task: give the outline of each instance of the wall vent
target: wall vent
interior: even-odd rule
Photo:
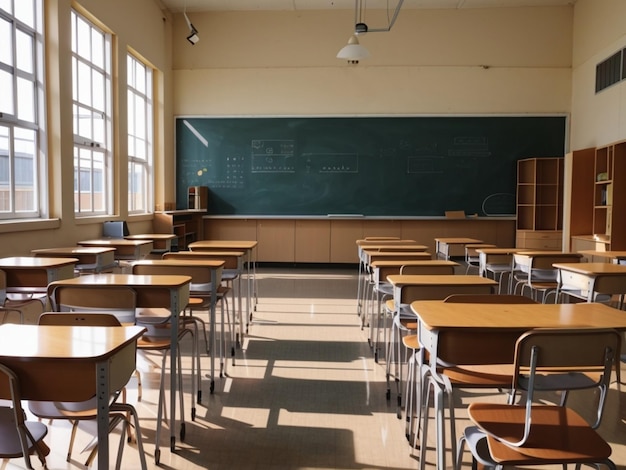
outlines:
[[[596,67],[596,79],[595,92],[597,93],[610,86],[626,78],[626,69],[624,65],[624,61],[626,54],[626,49],[622,49],[600,63]]]

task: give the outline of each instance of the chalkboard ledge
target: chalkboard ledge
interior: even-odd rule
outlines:
[[[356,214],[306,215],[244,215],[234,214],[232,215],[205,215],[202,219],[219,219],[242,220],[246,219],[263,220],[356,220],[444,220],[457,222],[461,220],[475,221],[476,220],[516,220],[516,215],[511,215],[480,217],[467,217],[464,219],[453,219],[442,216],[371,216]]]

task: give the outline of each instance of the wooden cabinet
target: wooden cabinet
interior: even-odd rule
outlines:
[[[553,158],[531,158],[518,161],[517,202],[517,223],[516,246],[522,248],[559,250],[562,246],[563,194],[563,176],[564,170],[563,157]]]
[[[585,249],[594,249],[599,251],[618,250],[626,250],[626,219],[623,215],[626,210],[626,142],[619,142],[594,149],[579,150],[572,153],[571,177],[571,204],[569,225],[572,250]]]
[[[194,241],[203,239],[203,227],[202,216],[205,215],[205,211],[198,211],[190,210],[188,211],[182,210],[180,211],[157,212],[154,214],[153,225],[155,233],[167,233],[176,235],[176,237],[172,242],[172,250],[186,250],[189,243]]]
[[[623,214],[626,209],[626,142],[622,142],[596,149],[594,171],[593,175],[594,181],[593,204],[593,233],[595,240],[606,241],[608,250],[621,250],[626,249],[626,219]]]

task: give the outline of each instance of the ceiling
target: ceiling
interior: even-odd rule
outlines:
[[[354,0],[159,0],[168,11],[175,12],[181,12],[185,9],[189,12],[217,11],[252,10],[280,10],[289,11],[321,9],[325,10],[340,9],[354,9],[355,4]],[[558,6],[573,5],[577,0],[405,0],[402,9],[460,9],[506,7],[539,6]],[[383,8],[395,9],[398,0],[362,0],[367,8]]]

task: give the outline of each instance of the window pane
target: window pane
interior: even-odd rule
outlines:
[[[78,17],[77,21],[76,38],[76,51],[78,55],[86,59],[86,60],[90,60],[91,52],[91,35],[90,33],[91,29],[88,23],[85,22],[82,18]]]
[[[14,0],[15,12],[15,17],[32,28],[35,28],[34,0]]]
[[[104,47],[104,38],[102,34],[94,29],[93,28],[92,33],[91,62],[96,66],[100,68],[105,68]]]
[[[84,107],[78,106],[76,111],[78,111],[77,116],[78,127],[74,132],[81,136],[89,140],[93,139],[92,138],[92,116],[90,111]]]
[[[35,83],[29,80],[18,78],[17,82],[18,94],[18,112],[17,114],[19,119],[30,122],[34,122],[35,120],[34,114],[35,114],[34,104],[35,94]]]
[[[0,62],[9,65],[13,65],[13,59],[12,54],[13,48],[12,46],[13,42],[11,30],[11,24],[7,21],[0,17],[0,44],[4,44],[0,49]]]
[[[36,135],[34,131],[20,128],[15,128],[15,188],[15,208],[16,212],[31,211],[35,210],[35,205],[36,197],[34,180],[37,173],[36,162]]]
[[[18,30],[16,34],[17,62],[17,67],[18,69],[30,74],[34,73],[34,67],[33,63],[34,53],[33,55],[34,48],[33,37]]]
[[[13,93],[13,78],[11,74],[7,72],[0,70],[0,90],[2,90],[2,99],[0,99],[0,112],[11,115],[15,114],[14,106]]]
[[[0,0],[0,9],[2,9],[6,11],[7,13],[12,14],[12,1],[10,0]]]
[[[9,129],[6,127],[0,126],[0,212],[7,212],[11,211],[11,185],[9,151]]]
[[[96,110],[105,111],[105,78],[103,74],[98,72],[94,70],[92,74],[93,84],[92,86],[93,88],[91,96],[92,96],[92,105]]]
[[[91,68],[86,64],[82,62],[78,62],[78,70],[77,74],[78,88],[78,95],[77,100],[82,103],[88,105],[92,105],[91,86],[92,81],[91,78]]]

